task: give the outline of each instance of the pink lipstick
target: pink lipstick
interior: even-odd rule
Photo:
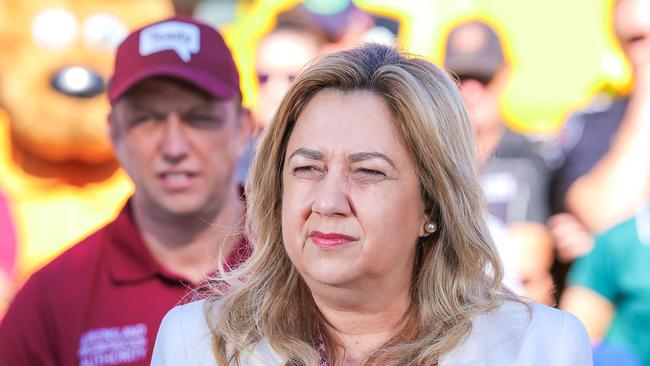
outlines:
[[[313,231],[310,235],[311,241],[316,245],[324,249],[337,247],[343,245],[349,244],[353,242],[357,241],[357,239],[351,236],[339,233],[324,233],[317,231]]]

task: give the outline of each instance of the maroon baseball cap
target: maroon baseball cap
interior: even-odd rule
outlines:
[[[499,37],[496,31],[489,25],[481,21],[469,21],[455,27],[449,34],[446,46],[445,60],[444,62],[447,69],[460,77],[475,77],[486,80],[490,80],[494,75],[505,63],[502,45]]]
[[[178,17],[173,17],[146,26],[131,33],[118,47],[115,60],[114,73],[108,86],[108,94],[111,105],[115,103],[121,96],[138,83],[149,78],[163,76],[175,78],[192,84],[218,99],[228,99],[241,94],[238,72],[231,53],[220,34],[214,28],[193,19]]]

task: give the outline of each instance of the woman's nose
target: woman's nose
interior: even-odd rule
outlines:
[[[327,173],[315,187],[315,197],[313,202],[312,211],[325,216],[346,216],[352,214],[352,209],[349,195],[350,191],[347,177],[339,173]]]

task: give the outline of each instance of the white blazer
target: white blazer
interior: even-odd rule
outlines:
[[[439,366],[463,366],[468,365],[500,366],[509,365],[572,366],[592,365],[592,356],[591,345],[584,327],[580,321],[572,315],[543,305],[531,304],[533,318],[522,304],[508,301],[494,311],[479,315],[472,321],[473,325],[471,332],[463,342],[440,360]],[[216,366],[211,347],[211,336],[204,318],[203,308],[205,301],[198,301],[171,309],[164,318],[158,333],[153,353],[152,366],[174,366],[183,365]],[[278,366],[285,364],[282,357],[273,350],[267,342],[259,342],[251,352],[242,355],[241,364],[245,366],[261,365]]]

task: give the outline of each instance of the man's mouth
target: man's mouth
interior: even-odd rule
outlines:
[[[158,176],[162,183],[164,188],[171,190],[182,190],[187,188],[191,185],[194,178],[195,178],[196,174],[189,172],[166,172],[158,174]]]

